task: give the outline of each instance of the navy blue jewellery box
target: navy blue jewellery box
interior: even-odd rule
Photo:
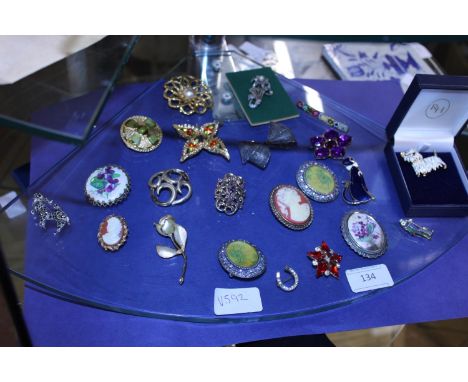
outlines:
[[[468,215],[468,182],[465,165],[460,154],[461,146],[459,138],[467,139],[468,103],[468,77],[462,76],[416,75],[390,121],[387,127],[388,144],[385,149],[386,158],[399,194],[400,202],[407,217],[452,217]],[[415,168],[430,168],[430,164],[438,161],[433,152],[446,164],[446,168],[440,167],[436,170],[428,172],[425,176],[417,175],[412,163],[404,160],[401,153],[407,153],[411,148],[422,155],[424,162],[416,161]]]

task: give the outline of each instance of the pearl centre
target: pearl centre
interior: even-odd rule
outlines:
[[[188,99],[192,99],[195,95],[194,91],[190,88],[185,88],[183,91],[184,96]]]

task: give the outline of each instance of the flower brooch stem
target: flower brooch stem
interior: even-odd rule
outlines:
[[[182,272],[179,281],[180,286],[184,283],[187,266],[187,257],[185,252],[185,248],[187,239],[187,232],[184,227],[177,224],[171,215],[165,215],[160,219],[158,223],[154,223],[154,227],[160,235],[170,238],[176,249],[168,247],[156,245],[156,250],[159,256],[163,258],[168,259],[181,254],[184,260]]]

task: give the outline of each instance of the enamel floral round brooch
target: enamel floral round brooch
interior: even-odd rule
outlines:
[[[147,116],[133,116],[125,120],[122,124],[120,130],[121,137],[126,146],[134,151],[143,152],[149,152],[156,149],[162,143],[162,131],[158,124],[152,119]]]
[[[310,198],[318,202],[329,202],[335,200],[339,194],[338,183],[335,175],[327,166],[314,162],[305,162],[299,169],[296,176],[297,183],[302,191]]]
[[[128,227],[126,222],[124,218],[120,216],[113,215],[109,215],[104,218],[99,227],[97,238],[99,243],[106,251],[117,251],[126,241],[128,234]]]
[[[118,204],[119,203],[126,199],[130,190],[130,179],[124,169],[116,165],[106,165],[108,166],[101,167],[92,172],[88,178],[85,185],[85,194],[88,201],[95,206],[106,207]]]
[[[360,211],[353,211],[346,214],[342,220],[341,227],[342,235],[349,246],[359,255],[366,258],[377,258],[384,254],[387,248],[387,239],[384,231],[382,227],[373,216],[368,213]]]
[[[279,185],[273,189],[270,195],[270,206],[274,215],[282,224],[291,229],[296,230],[301,230],[307,228],[312,223],[313,217],[313,209],[306,195],[299,189],[291,185]]]
[[[228,273],[230,277],[236,277],[242,279],[252,279],[261,275],[265,272],[266,266],[265,258],[261,251],[254,245],[244,240],[232,240],[225,243],[221,248],[218,254],[219,261],[224,270]]]

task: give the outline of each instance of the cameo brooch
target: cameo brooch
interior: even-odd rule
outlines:
[[[296,230],[301,230],[307,228],[311,223],[313,219],[313,209],[308,199],[302,191],[291,185],[279,185],[273,189],[270,195],[270,206],[274,215],[282,224],[291,229]]]
[[[297,183],[302,191],[310,198],[318,202],[329,202],[335,200],[339,194],[338,183],[335,174],[325,165],[314,162],[305,162],[299,169],[296,176]]]
[[[128,227],[126,222],[124,218],[120,216],[113,215],[109,215],[104,218],[99,227],[97,238],[99,243],[106,251],[117,251],[126,241],[128,234]]]
[[[85,194],[88,201],[95,206],[106,207],[118,204],[119,203],[126,199],[130,190],[130,182],[129,177],[123,168],[116,165],[106,165],[108,166],[101,167],[92,172],[88,178],[85,185]]]
[[[359,255],[366,258],[377,258],[384,254],[387,248],[387,240],[386,235],[382,227],[373,216],[368,213],[360,211],[353,211],[346,214],[342,220],[341,227],[342,235],[349,246]]]
[[[261,251],[254,245],[244,240],[232,240],[223,244],[218,254],[218,259],[223,269],[228,273],[230,277],[236,277],[242,279],[252,279],[261,275],[265,272],[266,266],[265,258]]]

